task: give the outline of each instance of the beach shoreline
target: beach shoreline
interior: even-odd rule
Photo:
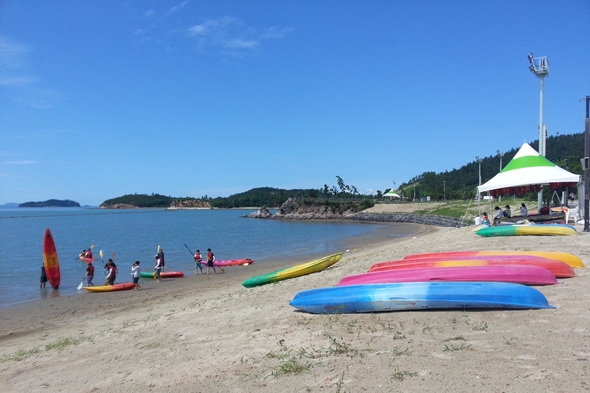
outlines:
[[[589,234],[582,233],[578,236],[483,238],[474,234],[473,227],[447,228],[417,226],[419,231],[403,238],[359,239],[338,263],[322,272],[249,289],[240,286],[243,279],[272,270],[271,264],[228,267],[225,274],[195,276],[188,272],[186,277],[155,282],[143,280],[143,290],[114,293],[94,293],[47,299],[2,310],[0,375],[8,391],[153,392],[337,392],[383,391],[432,392],[540,392],[590,391],[590,279],[586,269],[576,269],[577,276],[553,286],[537,287],[556,308],[551,310],[423,311],[351,315],[312,315],[297,311],[288,304],[298,291],[336,285],[342,277],[366,271],[374,263],[402,258],[411,253],[456,250],[517,250],[534,249],[572,252],[590,264]]]

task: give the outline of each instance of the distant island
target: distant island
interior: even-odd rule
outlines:
[[[34,202],[32,201],[19,204],[18,207],[80,207],[80,204],[77,202],[69,200],[63,200],[51,199],[46,201],[38,202]]]

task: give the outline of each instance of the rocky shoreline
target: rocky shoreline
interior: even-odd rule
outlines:
[[[464,227],[469,225],[460,220],[449,217],[411,213],[394,213],[355,211],[350,207],[343,211],[338,211],[326,205],[304,205],[292,199],[288,199],[273,215],[265,206],[254,212],[243,217],[247,218],[270,219],[297,220],[349,220],[379,222],[389,222],[412,223],[443,227],[452,227],[457,228]]]

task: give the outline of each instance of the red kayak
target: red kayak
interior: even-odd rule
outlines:
[[[60,284],[60,271],[59,262],[55,245],[52,235],[48,227],[45,232],[42,249],[43,253],[43,257],[45,272],[48,280],[52,288],[58,289]]]
[[[247,258],[243,258],[245,259],[225,260],[215,260],[214,262],[214,266],[224,267],[227,266],[231,266],[242,265],[246,266],[250,264],[254,263],[254,260]],[[203,262],[204,266],[208,265],[206,261]]]
[[[546,258],[534,256],[497,256],[479,257],[475,256],[467,257],[440,258],[408,259],[398,260],[374,264],[368,271],[372,272],[399,269],[405,269],[433,267],[483,266],[496,265],[519,265],[536,266],[544,268],[550,271],[558,278],[563,278],[574,277],[575,274],[571,266],[563,262]]]
[[[507,282],[526,285],[552,285],[557,283],[556,278],[552,272],[542,267],[521,265],[488,265],[483,266],[439,267],[431,267],[389,270],[346,276],[339,282],[338,286],[351,285],[395,283],[408,282],[451,281]]]

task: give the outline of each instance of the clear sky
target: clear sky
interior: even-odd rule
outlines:
[[[527,53],[549,57],[550,75],[545,81],[545,121],[550,135],[584,132],[585,105],[579,100],[590,93],[590,0],[404,1],[347,0],[317,1],[234,1],[216,0],[138,1],[0,0],[0,203],[69,199],[91,206],[128,193],[156,193],[178,197],[227,196],[257,187],[314,188],[337,185],[336,175],[365,194],[399,185],[426,171],[448,172],[475,160],[475,156],[488,157],[538,139],[540,80],[528,70]]]

